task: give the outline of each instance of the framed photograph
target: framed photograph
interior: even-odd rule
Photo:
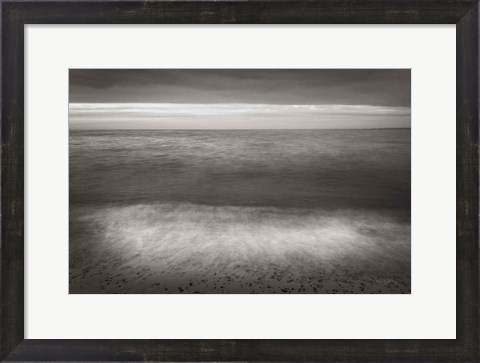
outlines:
[[[478,1],[429,2],[355,1],[326,1],[79,2],[2,2],[2,146],[1,333],[2,361],[297,361],[439,360],[478,361]]]
[[[238,293],[410,293],[410,69],[331,69],[69,69],[69,290],[70,294],[145,293]]]

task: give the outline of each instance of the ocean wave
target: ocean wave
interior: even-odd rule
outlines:
[[[345,280],[343,285],[353,288],[346,280],[355,280],[358,291],[369,291],[368,282],[376,289],[381,285],[382,292],[410,291],[410,221],[393,211],[349,210],[327,211],[309,209],[194,205],[186,203],[165,203],[152,205],[119,206],[103,208],[82,207],[72,209],[70,215],[70,292],[301,292],[325,292],[327,288],[338,291],[339,280]]]

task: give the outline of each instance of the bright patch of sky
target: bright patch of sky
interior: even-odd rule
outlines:
[[[300,129],[365,128],[410,128],[410,107],[396,106],[350,105],[334,104],[310,105],[230,103],[70,103],[69,108],[69,124],[71,129]]]

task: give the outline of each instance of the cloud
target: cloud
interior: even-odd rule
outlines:
[[[311,129],[334,128],[387,128],[410,127],[410,108],[385,106],[332,104],[328,105],[256,104],[230,103],[205,104],[151,103],[70,103],[69,108],[69,125],[71,129]]]
[[[410,107],[410,69],[404,69],[71,69],[69,74],[70,94],[70,101],[76,103],[214,103],[289,104],[329,104],[393,106]]]

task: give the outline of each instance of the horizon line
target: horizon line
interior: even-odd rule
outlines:
[[[72,102],[68,101],[68,106],[73,105],[262,105],[285,106],[362,106],[373,107],[396,108],[411,108],[411,104],[406,106],[394,105],[378,105],[372,104],[350,103],[264,103],[242,102],[203,102],[199,103],[193,102]]]
[[[215,129],[162,129],[160,128],[156,129],[152,128],[132,129],[120,129],[115,128],[107,129],[73,129],[69,128],[69,132],[72,131],[295,131],[328,130],[394,130],[407,129],[411,130],[411,127],[374,127],[370,128],[367,127],[363,128],[303,128],[293,129],[289,128],[255,129]]]

